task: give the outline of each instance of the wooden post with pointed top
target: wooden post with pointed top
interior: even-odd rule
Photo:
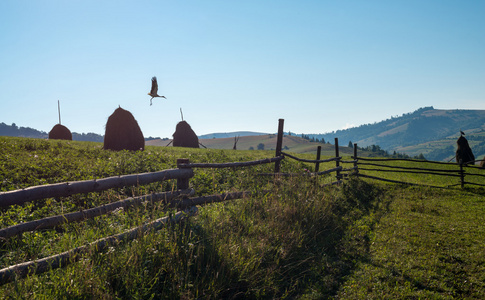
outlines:
[[[320,146],[318,146],[317,149],[317,153],[316,160],[319,161],[321,157],[321,151],[322,147]],[[315,172],[318,173],[319,171],[319,164],[321,163],[317,162],[316,161],[315,168]]]
[[[282,155],[282,151],[283,133],[284,123],[284,119],[279,119],[278,132],[277,138],[276,151],[275,155],[276,157],[280,157]],[[274,173],[279,173],[280,171],[280,161],[276,161],[278,162],[275,162],[275,166]]]
[[[464,180],[465,175],[464,177],[464,175],[463,162],[461,158],[459,161],[460,172],[459,170],[460,175],[461,187],[462,188],[464,188],[465,181]]]
[[[184,190],[189,188],[189,178],[180,178],[178,179],[177,180],[177,189],[180,190]],[[187,164],[190,162],[189,159],[177,159],[177,167],[180,168],[180,165],[183,164]]]
[[[335,138],[335,155],[337,159],[339,156],[339,149],[338,138]],[[336,173],[336,177],[337,181],[340,181],[342,178],[340,171],[341,170],[337,170]],[[336,167],[338,168],[340,165],[340,161],[338,158],[336,161]]]
[[[358,171],[357,156],[357,149],[358,151],[357,143],[354,143],[353,155],[354,163],[355,170],[354,171],[355,174],[358,175]]]

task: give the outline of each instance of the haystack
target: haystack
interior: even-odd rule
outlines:
[[[466,138],[462,136],[460,136],[457,141],[456,160],[457,163],[460,163],[460,159],[463,164],[465,164],[475,161],[475,158],[470,147]]]
[[[481,161],[479,166],[481,167],[479,168],[485,169],[485,156]]]
[[[145,143],[143,134],[136,120],[130,112],[119,107],[107,120],[104,141],[104,149],[117,151],[122,150],[130,150],[135,151],[140,150],[144,150]]]
[[[182,121],[177,124],[175,133],[173,135],[173,146],[176,147],[184,147],[199,148],[199,141],[197,136],[189,124],[185,121]]]
[[[60,124],[56,124],[51,130],[48,135],[48,138],[51,139],[70,140],[72,140],[72,134],[70,130],[66,127]]]

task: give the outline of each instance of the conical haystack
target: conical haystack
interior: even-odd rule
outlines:
[[[70,140],[72,140],[72,134],[70,130],[66,127],[60,124],[56,124],[51,130],[48,135],[48,138],[51,139]]]
[[[185,121],[182,121],[177,124],[175,133],[173,135],[173,146],[176,147],[186,147],[199,148],[199,141],[197,136],[189,124]]]
[[[456,159],[457,163],[460,163],[460,159],[463,164],[466,164],[475,160],[475,158],[470,147],[466,138],[462,136],[460,136],[457,141]]]
[[[130,112],[119,107],[107,120],[104,141],[104,149],[117,151],[122,150],[130,150],[135,151],[140,150],[144,150],[145,143],[143,134],[136,120]]]

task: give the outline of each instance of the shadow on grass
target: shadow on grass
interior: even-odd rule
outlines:
[[[193,286],[192,296],[231,299],[264,299],[305,297],[322,299],[334,297],[360,261],[370,261],[370,235],[382,215],[389,210],[389,202],[382,200],[382,190],[368,183],[358,180],[350,180],[336,191],[318,189],[301,196],[301,190],[289,188],[278,189],[263,203],[254,201],[244,206],[225,206],[224,214],[230,216],[220,220],[223,225],[211,232],[196,224],[191,225],[198,244],[197,260],[190,264],[190,281]],[[233,243],[234,239],[224,239],[225,235],[237,236],[238,243]],[[232,247],[239,248],[248,247],[237,251],[227,250]],[[213,231],[222,230],[216,238]],[[318,199],[324,199],[327,203],[318,203]],[[333,195],[323,197],[324,193]],[[250,220],[245,219],[250,214]]]

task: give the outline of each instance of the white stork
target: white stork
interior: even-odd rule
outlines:
[[[156,97],[165,98],[166,100],[166,97],[164,96],[160,96],[157,94],[158,90],[158,86],[157,79],[156,77],[152,77],[152,82],[151,91],[147,94],[152,97],[150,100],[150,105],[152,105],[152,99]]]

